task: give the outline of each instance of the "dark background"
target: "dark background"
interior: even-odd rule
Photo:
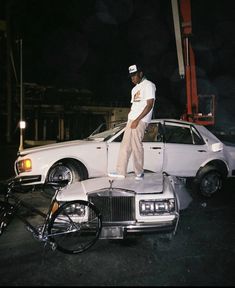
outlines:
[[[93,103],[107,105],[129,105],[131,84],[127,76],[127,68],[137,60],[143,64],[147,77],[157,85],[156,116],[178,117],[185,106],[186,101],[184,81],[179,79],[170,0],[68,0],[64,1],[44,0],[0,0],[0,19],[5,19],[8,4],[11,29],[11,42],[17,75],[19,80],[19,55],[17,39],[23,38],[23,72],[24,83],[36,83],[43,86],[54,86],[60,89],[70,88],[86,91],[83,99],[75,100],[67,96],[61,99],[74,105],[88,102],[88,95],[93,98]],[[124,243],[99,241],[88,253],[73,257],[44,249],[16,219],[1,240],[1,261],[0,280],[1,285],[105,285],[162,286],[173,285],[186,286],[195,285],[222,286],[234,286],[234,200],[233,185],[229,183],[224,192],[207,201],[195,198],[190,209],[181,214],[177,235],[171,243],[160,242],[156,237],[141,237],[132,242]],[[199,93],[216,94],[216,126],[224,129],[234,127],[235,71],[235,35],[234,30],[235,0],[192,0],[192,25],[193,29],[192,42],[196,56],[198,88]],[[0,38],[0,124],[2,136],[2,120],[6,116],[5,69],[5,39],[2,32]],[[13,175],[13,163],[18,146],[10,149],[0,149],[3,155],[1,179]],[[45,100],[53,102],[59,97],[45,92]],[[17,99],[13,99],[12,106],[19,110]],[[13,114],[17,121],[20,119]]]
[[[157,88],[155,114],[156,118],[165,117],[179,118],[185,108],[186,101],[184,80],[179,79],[171,3],[171,0],[88,0],[84,1],[74,0],[46,0],[0,0],[1,10],[1,19],[6,18],[7,10],[10,20],[12,49],[17,73],[19,78],[19,48],[16,39],[23,39],[23,83],[34,83],[66,89],[79,89],[85,92],[82,102],[89,102],[92,97],[92,103],[110,106],[116,105],[129,107],[131,83],[127,76],[128,66],[137,61],[143,65],[147,77],[155,83]],[[225,129],[234,127],[235,71],[235,35],[234,31],[235,23],[234,17],[235,11],[233,0],[191,0],[193,34],[191,38],[196,57],[198,94],[216,94],[216,127]],[[47,99],[53,96],[47,94]],[[65,101],[71,101],[67,96]],[[72,105],[75,100],[71,98]]]

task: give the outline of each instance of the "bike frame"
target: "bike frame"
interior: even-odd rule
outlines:
[[[14,179],[8,182],[8,188],[4,197],[4,201],[0,201],[0,235],[1,235],[14,216],[20,219],[37,240],[42,241],[51,245],[52,250],[58,249],[60,251],[65,253],[74,254],[80,253],[91,247],[99,238],[102,227],[102,217],[99,211],[92,202],[82,200],[76,200],[59,203],[57,200],[57,195],[62,188],[68,184],[68,180],[63,180],[56,182],[47,183],[47,185],[55,187],[55,192],[51,199],[47,212],[45,213],[26,202],[13,193],[18,192],[23,192],[22,180]],[[44,221],[42,225],[35,226],[18,212],[22,206],[23,207],[44,218]],[[28,185],[31,182],[27,182]]]
[[[28,230],[41,241],[50,242],[49,240],[49,236],[52,236],[46,233],[46,229],[53,213],[52,210],[56,202],[56,198],[59,192],[63,187],[63,186],[67,185],[68,180],[54,183],[48,183],[47,185],[56,187],[55,193],[52,197],[48,208],[47,213],[45,213],[26,202],[14,194],[15,188],[16,187],[20,187],[19,182],[14,180],[11,180],[8,184],[8,190],[4,198],[4,202],[9,204],[11,206],[11,210],[9,214],[7,215],[11,218],[10,220],[15,216],[21,220],[26,226]],[[35,213],[40,216],[44,218],[44,222],[40,228],[36,227],[29,221],[23,216],[18,213],[18,211],[23,207],[27,209],[27,210]],[[22,192],[21,190],[19,191],[17,189],[17,192]]]

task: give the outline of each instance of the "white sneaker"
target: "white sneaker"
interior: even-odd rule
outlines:
[[[118,172],[112,172],[108,173],[109,178],[110,177],[117,178],[125,178],[125,176],[117,173]]]
[[[141,174],[137,174],[135,178],[137,180],[143,180],[144,178],[144,173],[142,172]]]

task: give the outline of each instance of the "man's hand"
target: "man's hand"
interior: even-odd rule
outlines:
[[[147,100],[147,104],[142,112],[136,119],[132,121],[131,125],[131,129],[136,129],[137,125],[138,127],[139,122],[143,117],[149,113],[152,108],[154,104],[154,99],[152,98]]]
[[[135,119],[137,120],[133,120],[131,124],[131,129],[136,129],[139,123],[139,120]]]

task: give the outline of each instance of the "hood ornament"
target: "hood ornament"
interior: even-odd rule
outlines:
[[[109,180],[110,186],[110,190],[114,189],[112,187],[114,180],[109,179],[111,180]]]

